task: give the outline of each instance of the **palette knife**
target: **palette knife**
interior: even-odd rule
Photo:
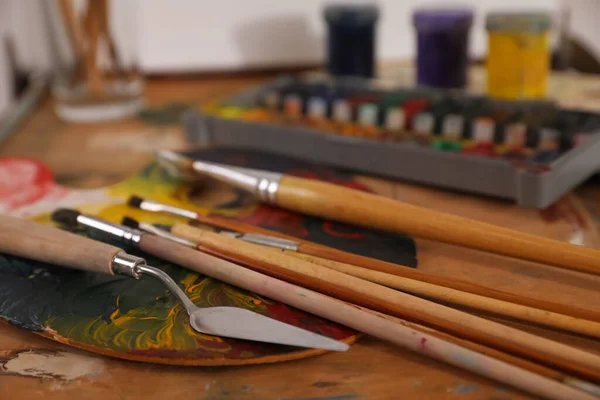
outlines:
[[[125,275],[139,280],[144,275],[149,275],[161,281],[180,301],[190,317],[190,324],[196,331],[206,334],[256,341],[338,351],[346,351],[349,345],[273,319],[251,311],[235,307],[220,307],[200,308],[193,304],[170,276],[161,270],[147,265],[144,259],[126,253],[120,248],[28,220],[2,215],[0,219],[0,252],[12,255],[85,271]],[[119,226],[107,223],[114,233],[121,232],[128,235],[136,235],[136,231],[131,229],[119,230]],[[55,219],[66,220],[78,216],[78,212],[70,213],[64,210],[63,216],[54,214]]]

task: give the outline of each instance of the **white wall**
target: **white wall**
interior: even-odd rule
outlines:
[[[5,48],[5,40],[7,37],[8,28],[10,21],[10,13],[8,0],[0,0],[0,118],[11,103],[13,90],[11,73],[8,60],[6,59]]]
[[[136,36],[138,57],[143,68],[150,72],[170,72],[242,68],[317,62],[324,59],[325,39],[322,9],[328,0],[142,0],[112,0],[117,7],[136,7],[138,11],[128,28],[135,27],[138,34],[128,32],[127,36]],[[418,0],[378,0],[383,15],[378,25],[378,56],[382,59],[405,59],[414,56],[414,39],[411,14],[415,7],[424,3]],[[49,65],[49,54],[44,42],[45,36],[39,2],[52,0],[0,0],[12,4],[13,19],[11,29],[17,33],[20,63],[28,66]],[[472,32],[471,54],[479,58],[486,54],[486,36],[483,24],[485,14],[492,10],[520,10],[543,9],[557,12],[561,0],[460,0],[476,10],[476,20]],[[596,0],[562,0],[574,7],[572,28],[581,36],[590,38],[588,42],[596,41],[596,22],[600,16],[600,2]],[[434,0],[436,5],[457,4],[457,0]],[[600,45],[596,46],[600,55]]]
[[[141,63],[146,70],[157,71],[230,68],[315,62],[324,59],[325,34],[322,8],[332,1],[318,0],[286,1],[282,0],[169,0],[143,0],[139,15],[141,52]],[[382,16],[378,26],[377,56],[384,59],[405,59],[414,56],[414,38],[411,17],[412,10],[424,2],[416,0],[378,0]],[[484,27],[484,15],[491,10],[538,9],[554,11],[558,10],[559,0],[464,0],[460,2],[476,9],[476,19],[472,34],[472,55],[483,56],[486,51],[486,37]],[[456,4],[456,0],[437,0],[435,5]],[[337,3],[354,3],[348,0]]]

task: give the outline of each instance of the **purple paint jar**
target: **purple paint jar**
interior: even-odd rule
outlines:
[[[467,78],[469,33],[473,19],[473,11],[468,9],[421,9],[414,12],[413,17],[413,22],[416,29],[417,41],[417,81],[419,85],[446,89],[463,88],[466,84]]]

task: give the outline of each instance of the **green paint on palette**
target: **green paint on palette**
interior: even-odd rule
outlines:
[[[440,140],[436,140],[431,144],[431,148],[432,148],[443,151],[447,151],[456,152],[462,150],[464,146],[462,143],[452,141]]]

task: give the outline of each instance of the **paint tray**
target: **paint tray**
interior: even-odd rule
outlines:
[[[558,108],[553,102],[500,102],[467,94],[408,88],[400,88],[378,85],[373,81],[353,78],[349,79],[313,78],[284,76],[270,82],[236,94],[201,112],[192,111],[186,115],[185,126],[188,142],[198,145],[259,150],[292,157],[365,174],[401,180],[509,200],[525,207],[544,208],[593,175],[600,169],[600,135],[594,134],[600,130],[600,114]],[[358,93],[411,96],[432,98],[434,102],[450,101],[468,106],[458,111],[466,115],[477,107],[488,110],[510,109],[511,122],[519,122],[519,116],[526,116],[531,109],[543,115],[556,115],[561,122],[551,127],[559,132],[560,149],[551,159],[543,161],[533,158],[517,160],[501,156],[483,156],[450,151],[444,151],[409,140],[402,141],[324,133],[318,129],[300,124],[292,125],[278,122],[252,121],[221,111],[234,108],[250,110],[265,107],[265,96],[273,92],[287,93],[302,92],[304,86],[314,85],[316,81],[320,85],[333,85],[349,93]],[[539,120],[536,126],[527,128],[527,141],[537,134],[535,130],[545,128]],[[459,140],[466,143],[473,143],[473,133],[465,133]],[[493,137],[497,143],[505,139],[497,128]],[[440,132],[431,132],[432,137],[440,136]],[[436,119],[444,117],[443,113],[437,114]]]

